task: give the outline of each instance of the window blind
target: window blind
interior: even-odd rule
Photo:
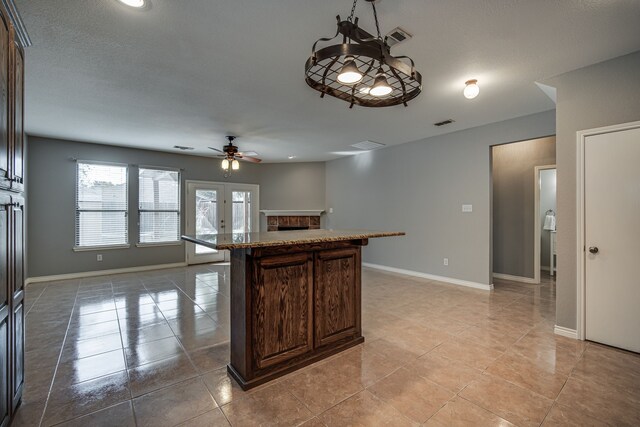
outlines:
[[[79,248],[126,245],[128,241],[128,223],[127,219],[128,207],[128,169],[126,165],[93,163],[77,161],[77,170],[75,246]]]
[[[139,167],[139,243],[161,243],[176,242],[180,240],[180,172],[176,170],[155,169]]]

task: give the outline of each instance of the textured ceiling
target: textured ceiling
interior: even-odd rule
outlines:
[[[326,160],[354,150],[349,145],[367,139],[391,145],[555,108],[553,103],[534,82],[640,49],[640,0],[382,0],[378,7],[383,34],[400,25],[415,37],[393,49],[393,53],[411,55],[424,77],[424,92],[406,108],[401,106],[377,109],[349,108],[347,103],[329,97],[323,99],[304,83],[304,63],[315,39],[335,34],[335,15],[347,16],[352,3],[348,0],[152,0],[152,8],[146,11],[131,10],[114,0],[15,0],[34,44],[27,51],[26,127],[29,134],[170,151],[175,144],[196,147],[194,154],[211,154],[206,146],[222,146],[226,134],[238,135],[240,149],[257,151],[266,161],[287,161],[287,155],[296,155],[295,161]],[[479,97],[469,102],[461,95],[465,80],[477,77],[481,90]],[[369,4],[360,0],[357,12],[363,28],[374,31]],[[451,117],[457,122],[441,130],[431,124]]]

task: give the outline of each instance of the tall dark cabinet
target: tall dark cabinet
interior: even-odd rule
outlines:
[[[24,382],[24,352],[25,336],[24,281],[25,277],[24,268],[25,205],[24,200],[24,145],[25,141],[24,128],[24,52],[23,47],[26,34],[12,2],[8,0],[3,0],[0,4],[0,427],[8,426],[21,401]]]

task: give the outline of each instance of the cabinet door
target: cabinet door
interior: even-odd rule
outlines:
[[[360,321],[360,262],[360,247],[322,251],[316,254],[315,265],[315,346],[319,347],[348,337],[360,336],[361,332]]]
[[[9,176],[9,80],[9,34],[7,17],[3,8],[0,6],[0,187],[6,188],[10,185]]]
[[[9,383],[9,358],[10,354],[9,349],[9,317],[10,312],[9,301],[9,279],[8,268],[9,264],[8,259],[9,237],[8,229],[9,227],[9,198],[5,196],[0,195],[0,427],[4,427],[8,425],[10,388]]]
[[[12,170],[11,173],[12,188],[22,192],[23,187],[24,167],[24,128],[23,124],[24,116],[24,53],[16,41],[11,44],[13,64],[12,65],[13,75],[12,84],[13,102],[12,139],[11,144],[12,150],[12,154],[10,158]]]
[[[256,259],[254,267],[255,278],[252,293],[253,352],[257,370],[284,362],[312,350],[313,340],[312,318],[313,312],[312,297],[313,263],[311,253],[299,253],[297,254],[272,256]]]
[[[12,398],[14,409],[20,403],[24,380],[24,347],[25,343],[24,312],[24,206],[22,198],[14,198],[15,201],[12,206],[11,223],[12,236],[11,240],[13,245],[12,250],[13,257],[12,261],[13,273],[11,278],[12,304],[13,315],[12,319],[12,358],[13,388]]]
[[[0,310],[0,333],[0,427],[8,426],[9,420],[9,366],[9,342],[8,311],[8,306],[6,306]]]

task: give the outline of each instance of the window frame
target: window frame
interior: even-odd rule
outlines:
[[[177,168],[158,166],[142,165],[138,165],[138,172],[137,176],[138,180],[138,201],[137,238],[136,247],[141,247],[178,246],[183,245],[184,243],[181,238],[182,232],[181,213],[182,215],[182,181],[183,169]],[[140,206],[140,171],[144,169],[148,170],[178,172],[177,201],[178,210],[171,210],[163,209],[159,210],[151,209],[141,209]],[[142,214],[147,212],[170,213],[177,213],[178,229],[178,233],[177,240],[158,242],[141,242],[141,218]]]
[[[77,252],[105,250],[130,248],[129,237],[130,228],[129,227],[129,186],[130,182],[129,172],[130,168],[128,164],[124,163],[92,160],[84,160],[76,159],[75,162],[76,173],[74,221],[74,240],[73,251]],[[79,199],[78,201],[80,180],[79,179],[79,169],[81,164],[124,167],[125,171],[125,205],[126,209],[122,210],[107,210],[85,209],[79,209]],[[126,232],[125,234],[126,242],[122,243],[106,245],[94,245],[80,246],[78,241],[80,212],[124,212],[125,216],[125,222]]]

